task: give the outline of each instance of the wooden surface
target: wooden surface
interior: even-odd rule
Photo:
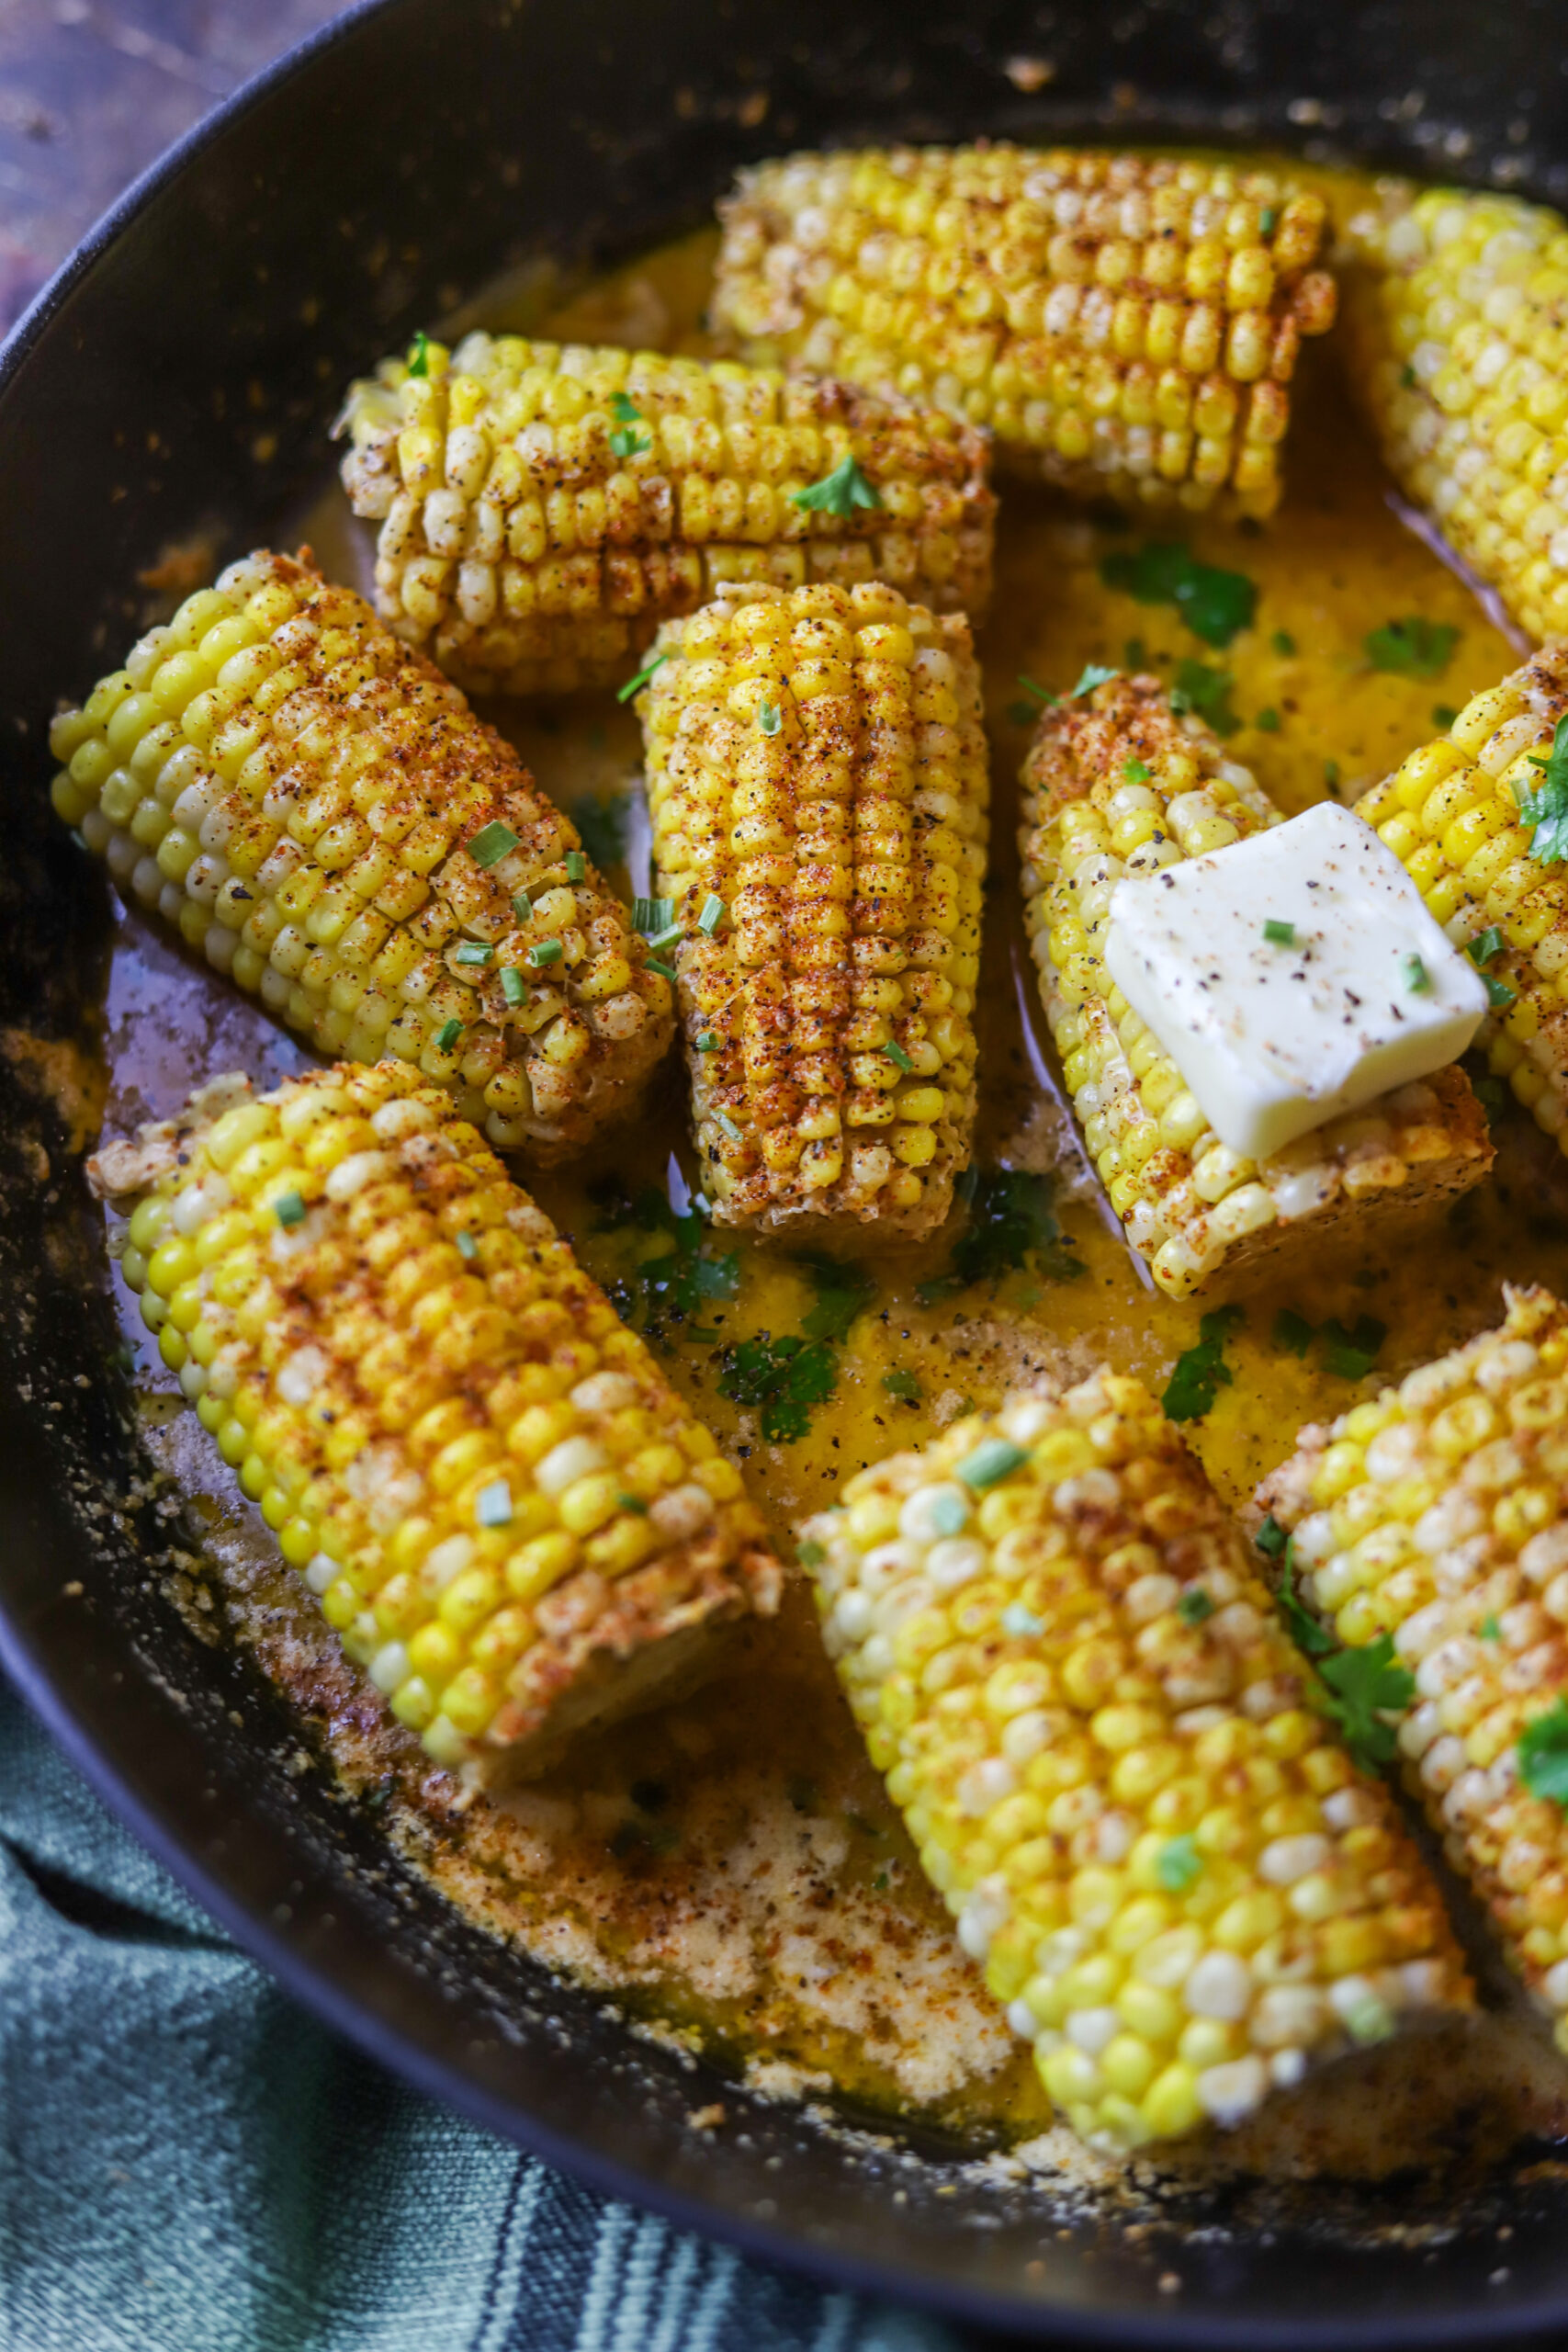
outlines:
[[[265,64],[341,10],[342,0],[0,0],[0,334],[5,333],[76,242],[131,179],[213,106]]]

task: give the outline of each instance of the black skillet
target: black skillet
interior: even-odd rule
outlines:
[[[197,526],[217,526],[223,559],[266,537],[324,476],[324,432],[347,377],[515,260],[612,261],[700,220],[739,162],[792,146],[895,138],[1111,136],[1310,145],[1560,198],[1568,178],[1568,17],[1549,0],[1486,6],[1366,0],[370,0],[241,93],[135,187],[48,288],[0,359],[0,1022],[67,1043],[88,1033],[101,1005],[109,922],[105,879],[47,815],[45,726],[56,696],[106,669],[137,614],[136,572]],[[372,1818],[335,1799],[325,1773],[289,1771],[299,1732],[243,1657],[200,1645],[162,1595],[166,1526],[127,1495],[137,1467],[98,1216],[40,1094],[0,1058],[0,1658],[104,1797],[298,1996],[408,2078],[588,2179],[762,2254],[1044,2338],[1240,2346],[1432,2344],[1568,2323],[1568,2191],[1509,2167],[1438,2199],[1413,2181],[1368,2195],[1324,2189],[1272,2229],[1247,2198],[1173,2211],[1170,2231],[1134,2245],[1088,2222],[1066,2241],[1030,2199],[959,2178],[953,2153],[907,2135],[873,2149],[734,2095],[721,2144],[685,2123],[712,2084],[468,1927],[387,1855]],[[1411,2218],[1453,2225],[1428,2249],[1358,2244],[1355,2224]]]

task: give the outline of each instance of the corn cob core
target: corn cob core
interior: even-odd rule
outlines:
[[[1462,1072],[1450,1069],[1324,1125],[1261,1164],[1233,1152],[1213,1135],[1179,1069],[1108,976],[1102,955],[1115,882],[1224,847],[1279,821],[1279,811],[1195,714],[1178,718],[1155,677],[1117,677],[1043,712],[1022,772],[1025,915],[1044,1007],[1087,1144],[1127,1234],[1163,1290],[1179,1298],[1223,1272],[1228,1283],[1302,1249],[1315,1251],[1332,1227],[1463,1190],[1484,1175],[1494,1157],[1483,1115]]]
[[[1405,865],[1436,918],[1461,946],[1495,926],[1506,944],[1483,967],[1487,977],[1513,993],[1514,1002],[1496,1006],[1480,1034],[1491,1068],[1568,1151],[1568,888],[1562,865],[1539,863],[1531,854],[1533,833],[1518,822],[1519,805],[1543,783],[1530,757],[1549,754],[1558,721],[1568,713],[1568,643],[1549,645],[1498,685],[1472,696],[1448,732],[1412,752],[1393,775],[1362,797],[1357,808]]]
[[[1537,639],[1568,631],[1568,225],[1555,211],[1503,195],[1437,189],[1418,192],[1410,183],[1390,182],[1380,202],[1350,221],[1347,243],[1360,266],[1348,277],[1348,322],[1359,378],[1392,470],[1408,493],[1430,512],[1450,542]]]
[[[1309,1701],[1303,1671],[1237,1533],[1192,1457],[1139,1382],[1102,1373],[1058,1396],[1010,1396],[998,1414],[964,1419],[922,1452],[901,1453],[847,1480],[840,1505],[804,1528],[826,1641],[876,1763],[969,1951],[1033,2053],[1046,2089],[1083,2137],[1121,2147],[1185,2133],[1207,2117],[1233,2122],[1320,2057],[1381,2036],[1417,2010],[1468,2007],[1472,1996],[1439,1899],[1384,1790],[1360,1775]]]
[[[1520,1778],[1517,1743],[1524,1730],[1568,1693],[1568,1311],[1543,1288],[1507,1289],[1504,1326],[1423,1368],[1328,1426],[1303,1430],[1295,1456],[1260,1489],[1259,1499],[1292,1532],[1303,1597],[1348,1645],[1389,1634],[1416,1688],[1398,1734],[1407,1783],[1420,1800],[1453,1866],[1476,1885],[1512,1965],[1552,2019],[1557,2046],[1568,2053],[1568,1823],[1556,1802],[1532,1793]]]
[[[962,421],[836,383],[784,379],[778,371],[611,348],[559,345],[472,333],[455,350],[426,344],[422,377],[396,359],[351,389],[344,417],[354,438],[342,474],[355,513],[381,521],[376,575],[379,608],[403,639],[428,649],[445,670],[472,688],[526,693],[604,683],[623,672],[660,617],[694,610],[725,580],[889,582],[936,608],[981,616],[989,598],[993,515],[985,437]],[[877,501],[845,512],[797,507],[793,496],[829,476],[851,456]]]
[[[941,1222],[968,1151],[975,1103],[975,1007],[989,790],[979,674],[965,621],[938,617],[882,583],[795,589],[734,583],[701,613],[662,628],[657,668],[640,701],[657,881],[684,934],[674,952],[705,1189],[719,1222],[775,1231],[808,1221],[818,1237],[876,1220],[880,1234],[920,1234]]]
[[[1252,515],[1270,513],[1280,497],[1279,450],[1290,421],[1288,389],[1302,335],[1324,333],[1335,316],[1335,284],[1314,263],[1325,233],[1324,204],[1269,175],[1221,164],[1077,151],[1035,152],[999,144],[983,149],[908,149],[790,157],[746,172],[728,205],[712,314],[757,359],[777,358],[919,399],[994,430],[1003,464],[1089,494],[1201,509],[1216,499]]]
[[[128,662],[52,725],[53,807],[107,863],[116,880],[324,1054],[367,1061],[396,1055],[445,1086],[496,1144],[557,1158],[627,1108],[670,1040],[672,1001],[621,908],[582,854],[577,830],[546,799],[514,752],[430,665],[406,650],[354,592],[327,584],[308,563],[261,552],[234,565],[134,646]]]
[[[404,1063],[314,1072],[254,1100],[243,1080],[219,1081],[176,1123],[102,1153],[92,1172],[102,1193],[138,1192],[121,1263],[164,1360],[354,1659],[436,1761],[488,1781],[536,1769],[581,1722],[619,1713],[698,1657],[723,1620],[775,1607],[780,1578],[741,1483],[549,1224],[445,1094]]]

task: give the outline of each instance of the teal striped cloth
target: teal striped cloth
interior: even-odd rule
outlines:
[[[938,2322],[821,2289],[599,2197],[403,2086],[309,2018],[245,1958],[96,1802],[10,1690],[0,1681],[0,2346],[4,2352],[959,2352],[960,2336]]]

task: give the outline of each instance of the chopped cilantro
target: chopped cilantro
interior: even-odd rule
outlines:
[[[759,707],[758,722],[764,736],[773,737],[778,733],[782,726],[782,707],[765,700]]]
[[[406,366],[408,377],[426,379],[429,375],[429,337],[423,329],[415,332]]]
[[[721,1040],[716,1033],[710,1030],[700,1033],[695,1041],[695,1051],[705,1054],[720,1050]]]
[[[519,845],[519,837],[502,821],[496,819],[479,830],[468,843],[468,853],[474,863],[484,869],[491,868]]]
[[[1258,1549],[1268,1558],[1276,1558],[1285,1552],[1290,1540],[1284,1529],[1270,1512],[1266,1516],[1254,1539]]]
[[[1413,615],[1393,620],[1368,633],[1363,642],[1364,654],[1372,670],[1424,680],[1435,678],[1446,668],[1461,635],[1460,629],[1452,624],[1433,622],[1424,615]]]
[[[625,863],[626,830],[635,795],[629,788],[603,798],[586,795],[572,802],[569,813],[581,838],[587,856],[604,872]]]
[[[1330,1695],[1325,1711],[1339,1728],[1354,1760],[1368,1771],[1392,1761],[1397,1752],[1396,1733],[1383,1716],[1408,1705],[1416,1691],[1415,1677],[1396,1657],[1392,1638],[1386,1632],[1369,1644],[1341,1647],[1322,1657],[1318,1670]],[[1568,1757],[1565,1753],[1562,1786],[1568,1798]],[[1564,1730],[1568,1734],[1568,1716],[1565,1713]]]
[[[923,1400],[923,1386],[916,1375],[905,1369],[895,1367],[883,1374],[881,1385],[886,1393],[901,1402],[917,1404]]]
[[[617,390],[610,395],[609,405],[616,422],[623,424],[641,421],[642,413],[629,394],[623,390]]]
[[[1519,801],[1519,822],[1533,830],[1529,855],[1541,865],[1552,864],[1568,858],[1568,714],[1556,723],[1550,754],[1529,754],[1529,763],[1540,772],[1541,781],[1538,789]]]
[[[1408,953],[1402,959],[1406,986],[1411,992],[1419,993],[1429,992],[1432,987],[1431,977],[1421,956],[1414,953]]]
[[[1551,1801],[1568,1812],[1568,1705],[1560,1694],[1551,1707],[1525,1726],[1517,1747],[1521,1779],[1533,1795]]]
[[[914,1064],[907,1051],[896,1040],[889,1042],[884,1049],[887,1057],[902,1073],[908,1074],[913,1071]]]
[[[1171,707],[1179,715],[1193,711],[1223,737],[1234,733],[1241,722],[1229,701],[1235,682],[1231,673],[1186,657],[1178,665],[1171,697]]]
[[[827,513],[840,519],[848,519],[857,508],[871,511],[883,509],[884,502],[876,489],[868,480],[852,454],[847,453],[838,465],[819,481],[791,494],[792,503],[800,510]]]
[[[528,984],[522,972],[515,966],[508,965],[501,967],[500,979],[503,997],[507,1004],[515,1007],[527,1001],[529,994]]]
[[[1417,381],[1415,368],[1407,361],[1401,366],[1399,379],[1402,387],[1407,390],[1415,389]]]
[[[1338,1318],[1330,1318],[1320,1327],[1324,1346],[1323,1362],[1325,1370],[1337,1376],[1352,1380],[1361,1379],[1371,1368],[1387,1335],[1387,1325],[1368,1314],[1359,1315],[1353,1329],[1348,1329]]]
[[[718,1393],[736,1403],[759,1408],[761,1434],[767,1442],[793,1442],[804,1438],[809,1429],[811,1408],[830,1398],[837,1385],[837,1362],[827,1340],[807,1340],[795,1335],[774,1340],[765,1331],[724,1351]]]
[[[1193,634],[1217,649],[1224,649],[1239,632],[1251,625],[1256,611],[1257,589],[1246,575],[1198,562],[1184,543],[1152,542],[1134,551],[1117,550],[1101,560],[1100,576],[1106,585],[1127,593],[1144,604],[1172,604]]]
[[[638,673],[616,690],[616,700],[623,704],[629,702],[646,685],[655,673],[671,657],[670,650],[658,652]]]
[[[1281,721],[1279,711],[1270,706],[1258,712],[1253,722],[1258,730],[1273,733],[1280,730]]]
[[[1261,235],[1266,238],[1272,235],[1277,226],[1279,216],[1278,207],[1267,206],[1261,209],[1259,216],[1259,231]]]
[[[609,447],[615,456],[623,460],[649,453],[653,446],[651,435],[638,432],[634,426],[628,425],[612,431],[608,436]]]
[[[1287,1307],[1280,1309],[1274,1319],[1271,1334],[1274,1344],[1299,1358],[1304,1357],[1314,1335],[1314,1327],[1296,1310]]]
[[[1216,1605],[1208,1591],[1201,1587],[1195,1587],[1183,1593],[1177,1604],[1177,1614],[1181,1623],[1196,1628],[1215,1613]]]
[[[307,1213],[306,1204],[301,1194],[296,1190],[290,1190],[276,1196],[273,1203],[274,1212],[278,1223],[286,1228],[291,1227],[302,1222]]]
[[[814,1539],[806,1539],[800,1543],[797,1548],[797,1556],[800,1563],[808,1567],[821,1566],[826,1559],[827,1555],[825,1547]]]
[[[573,884],[581,884],[587,879],[587,867],[585,856],[580,849],[566,853],[565,866],[567,880]]]
[[[1140,758],[1130,757],[1122,764],[1122,777],[1127,783],[1143,784],[1150,782],[1152,771]]]
[[[1489,1071],[1472,1071],[1472,1086],[1490,1125],[1503,1114],[1507,1101],[1507,1091],[1503,1082]]]
[[[436,1050],[441,1053],[451,1052],[462,1034],[464,1024],[459,1019],[453,1018],[446,1022],[437,1032],[433,1042]]]
[[[707,1300],[733,1300],[739,1288],[740,1261],[739,1250],[711,1257],[704,1251],[705,1221],[695,1210],[678,1216],[662,1189],[649,1186],[632,1201],[613,1177],[590,1185],[590,1196],[605,1215],[596,1232],[661,1237],[658,1253],[640,1256],[630,1269],[641,1298],[625,1282],[609,1285],[625,1320],[633,1319],[627,1310],[640,1306],[646,1336],[658,1341],[667,1338],[667,1322],[692,1317]]]
[[[1161,1402],[1167,1418],[1179,1423],[1203,1418],[1213,1406],[1220,1386],[1232,1385],[1234,1376],[1224,1360],[1224,1346],[1229,1333],[1245,1324],[1245,1310],[1234,1304],[1205,1313],[1200,1323],[1200,1341],[1179,1356]]]
[[[1452,728],[1459,712],[1452,707],[1443,704],[1437,704],[1432,708],[1430,716],[1432,723],[1444,732]]]
[[[1296,641],[1290,633],[1282,629],[1277,629],[1273,634],[1271,639],[1272,650],[1278,656],[1289,658],[1297,652]]]
[[[1333,1652],[1337,1646],[1334,1637],[1325,1629],[1303,1602],[1296,1589],[1293,1539],[1289,1539],[1284,1545],[1282,1569],[1277,1597],[1280,1615],[1296,1645],[1309,1657],[1320,1658]]]
[[[1172,1894],[1179,1894],[1190,1888],[1201,1873],[1204,1866],[1191,1833],[1186,1833],[1167,1841],[1160,1849],[1155,1863],[1155,1873],[1162,1889]]]
[[[981,1491],[998,1484],[1028,1460],[1027,1451],[1005,1438],[984,1439],[975,1451],[955,1465],[955,1476],[973,1490]]]
[[[969,1209],[968,1222],[952,1247],[945,1272],[917,1285],[916,1299],[930,1307],[982,1281],[998,1283],[1006,1273],[1029,1266],[1046,1281],[1076,1280],[1084,1271],[1051,1207],[1055,1183],[1052,1175],[1023,1170],[981,1170],[972,1167],[957,1179],[954,1195]]]
[[[1489,1612],[1483,1619],[1479,1629],[1480,1638],[1491,1642],[1501,1641],[1502,1632],[1499,1621],[1495,1614]]]
[[[1287,946],[1295,944],[1295,934],[1293,922],[1278,919],[1267,919],[1263,926],[1262,935],[1267,943]]]
[[[617,1508],[637,1516],[647,1516],[649,1510],[649,1502],[643,1498],[627,1491],[621,1491],[615,1498]]]
[[[1121,673],[1115,669],[1090,662],[1086,664],[1068,698],[1077,699],[1086,696],[1100,685],[1115,679]]]
[[[826,1259],[809,1258],[795,1261],[812,1283],[817,1292],[816,1303],[802,1319],[800,1332],[807,1340],[842,1341],[855,1319],[878,1294],[876,1281],[858,1272],[851,1265]]]

